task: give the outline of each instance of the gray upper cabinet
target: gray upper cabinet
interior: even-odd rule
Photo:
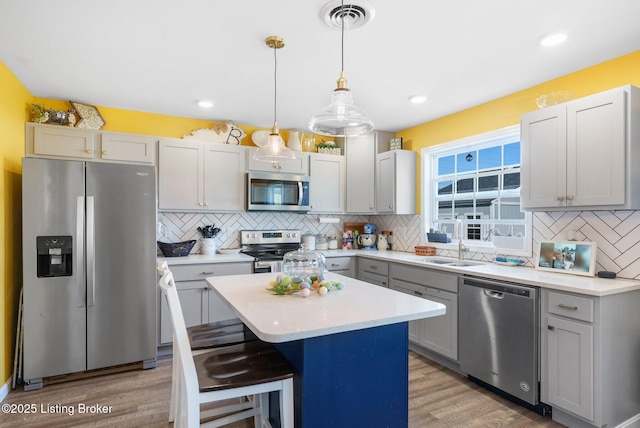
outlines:
[[[347,197],[346,207],[347,213],[354,214],[375,214],[375,171],[376,145],[377,133],[340,140],[345,148],[346,160],[346,181],[347,189],[346,193]]]
[[[344,145],[346,156],[346,172],[347,192],[346,213],[351,214],[415,214],[416,182],[416,152],[405,150],[389,151],[389,140],[396,135],[389,132],[377,131],[367,135],[345,139],[337,139],[339,143]]]
[[[640,174],[634,166],[640,159],[640,89],[631,86],[615,89],[523,115],[521,121],[522,158],[521,163],[522,188],[521,193],[521,207],[526,210],[583,210],[640,209]]]
[[[314,213],[325,213],[340,214],[345,212],[346,192],[345,160],[344,156],[321,154],[310,154],[310,210]]]
[[[155,151],[157,138],[145,135],[119,133],[75,128],[56,125],[26,123],[25,157],[33,157],[78,160],[97,162],[131,163],[144,164],[155,164]]]
[[[416,214],[416,152],[405,150],[393,150],[376,155],[376,212],[379,214]]]
[[[246,192],[245,181],[245,147],[235,146],[176,139],[162,139],[159,144],[158,171],[159,209],[163,211],[242,211],[245,207]]]

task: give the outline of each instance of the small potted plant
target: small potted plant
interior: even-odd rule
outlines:
[[[206,225],[203,227],[198,227],[197,229],[200,233],[202,237],[200,248],[202,254],[210,255],[214,255],[216,252],[216,244],[214,238],[218,236],[221,232],[220,228],[215,227],[215,223],[211,225]]]

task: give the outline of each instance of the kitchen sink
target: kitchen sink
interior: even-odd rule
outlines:
[[[436,264],[446,266],[467,267],[483,265],[486,263],[482,262],[469,260],[459,260],[451,258],[434,256],[429,256],[424,258],[419,259],[418,261],[429,264]]]

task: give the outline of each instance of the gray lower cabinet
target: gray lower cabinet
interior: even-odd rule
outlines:
[[[332,257],[326,259],[327,269],[332,272],[345,276],[352,278],[356,278],[356,261],[355,257]]]
[[[388,274],[389,270],[389,263],[371,259],[360,257],[362,258],[358,258],[358,279],[365,282],[388,288],[389,286]]]
[[[455,361],[458,359],[458,276],[439,272],[427,269],[416,268],[398,264],[391,264],[389,268],[389,284],[392,289],[440,303],[446,306],[446,314],[442,316],[413,321],[409,324],[409,340],[423,347]]]
[[[238,263],[211,263],[180,265],[169,265],[174,277],[183,314],[187,327],[233,318],[236,316],[233,311],[214,291],[209,289],[206,278],[214,276],[250,274],[252,270],[252,262],[240,262]],[[159,314],[159,344],[167,344],[172,342],[172,333],[170,317],[165,297],[160,294]]]
[[[640,378],[640,336],[637,329],[640,324],[640,291],[636,291],[600,297],[588,296],[543,289],[541,295],[541,401],[553,407],[553,419],[567,426],[616,426],[640,413],[640,388],[637,383]]]

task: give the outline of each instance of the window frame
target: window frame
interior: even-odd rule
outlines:
[[[515,125],[484,133],[421,149],[421,187],[422,237],[426,242],[426,234],[433,221],[434,210],[433,203],[437,204],[437,195],[433,195],[432,182],[432,172],[437,166],[437,156],[454,152],[465,146],[469,147],[469,151],[478,151],[482,149],[500,144],[505,144],[520,140],[520,125]],[[520,250],[509,248],[496,247],[492,241],[462,240],[473,252],[505,254],[526,257],[532,257],[533,238],[532,213],[526,210],[524,219],[525,233],[525,247]],[[450,243],[427,243],[438,248],[456,250],[458,249],[457,238]]]

